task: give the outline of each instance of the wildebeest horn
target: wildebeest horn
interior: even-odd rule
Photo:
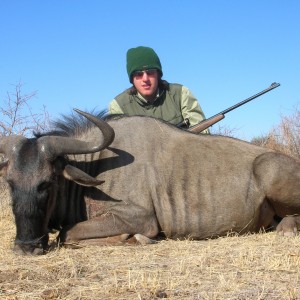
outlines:
[[[102,120],[88,113],[81,111],[77,109],[73,109],[78,113],[84,116],[98,127],[102,133],[103,137],[101,142],[97,141],[99,140],[98,136],[95,136],[96,143],[92,142],[83,141],[73,138],[64,137],[56,136],[45,136],[40,138],[39,141],[40,143],[45,144],[45,150],[49,151],[50,155],[54,156],[58,156],[64,154],[80,154],[93,153],[101,150],[106,148],[113,142],[115,135],[113,128],[109,124]]]

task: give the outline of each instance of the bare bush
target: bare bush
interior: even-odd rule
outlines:
[[[222,126],[218,124],[213,126],[210,129],[210,131],[212,134],[226,136],[231,137],[235,137],[235,132],[236,134],[237,130],[236,128],[229,128],[231,127],[224,125],[226,126]]]
[[[299,109],[295,109],[295,111],[292,115],[288,116],[282,116],[281,121],[279,125],[274,127],[266,136],[262,137],[257,137],[250,141],[254,144],[272,149],[300,159],[300,113]]]
[[[28,94],[22,94],[22,85],[23,84],[19,83],[14,86],[14,92],[7,92],[6,100],[5,98],[2,102],[4,104],[0,106],[0,136],[6,136],[14,134],[26,136],[30,135],[34,131],[46,131],[49,127],[49,115],[46,110],[44,105],[40,113],[34,113],[29,103],[36,96],[37,92],[35,91]]]

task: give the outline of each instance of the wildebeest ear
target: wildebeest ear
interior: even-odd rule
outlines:
[[[103,181],[101,181],[87,174],[81,170],[75,167],[70,165],[66,165],[62,173],[65,178],[69,180],[73,181],[80,185],[87,186],[96,186],[101,184],[105,182]]]

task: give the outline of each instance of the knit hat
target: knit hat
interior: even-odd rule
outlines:
[[[132,84],[132,73],[139,70],[153,69],[157,69],[160,73],[161,77],[163,75],[162,68],[160,60],[158,56],[152,48],[141,46],[138,47],[129,49],[127,52],[127,71],[129,78],[129,79]]]

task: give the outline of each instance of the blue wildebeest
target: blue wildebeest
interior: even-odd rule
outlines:
[[[133,241],[149,243],[161,233],[168,238],[181,238],[202,239],[217,236],[226,235],[228,231],[234,231],[239,233],[254,232],[269,225],[275,215],[283,218],[276,231],[285,235],[295,234],[299,226],[300,200],[300,162],[285,155],[232,138],[217,136],[197,135],[184,131],[152,118],[146,117],[125,117],[105,122],[86,113],[80,112],[95,124],[76,128],[73,123],[71,133],[67,126],[64,134],[52,133],[30,139],[18,136],[3,137],[0,142],[0,151],[3,157],[0,167],[0,172],[10,186],[12,205],[16,225],[15,252],[40,254],[47,248],[49,231],[55,229],[60,231],[59,240],[66,245],[106,244],[118,244]]]

